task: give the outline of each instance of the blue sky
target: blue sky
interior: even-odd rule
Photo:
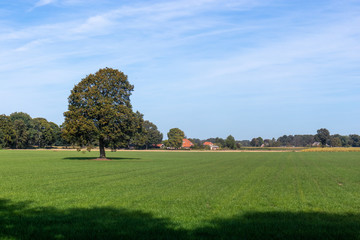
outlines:
[[[234,136],[238,140],[258,137],[269,138],[292,134],[315,134],[317,129],[325,127],[333,134],[360,134],[360,1],[262,0],[184,0],[170,1],[60,0],[1,0],[0,5],[0,114],[8,114],[18,111],[29,113],[32,117],[44,117],[59,124],[63,123],[63,112],[67,110],[67,99],[73,86],[87,75],[105,67],[117,68],[127,74],[130,82],[136,86],[131,99],[134,109],[144,114],[144,118],[154,122],[165,135],[170,128],[177,127],[183,130],[188,137],[202,138]]]

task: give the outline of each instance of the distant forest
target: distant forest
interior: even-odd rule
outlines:
[[[39,147],[43,148],[55,146],[71,146],[62,135],[62,127],[52,122],[47,121],[45,118],[33,118],[28,114],[21,112],[16,112],[9,115],[0,115],[0,148],[23,149]],[[331,135],[327,129],[319,129],[315,135],[285,135],[278,138],[266,139],[259,137],[248,140],[235,140],[231,135],[225,139],[219,137],[206,139],[188,138],[194,144],[193,149],[205,149],[204,142],[211,142],[223,149],[239,149],[243,147],[317,147],[321,146],[338,147],[360,147],[360,136],[356,134],[347,135],[345,136],[337,134]],[[146,141],[146,135],[142,141],[138,134],[134,139],[129,139],[129,144],[123,148],[136,148],[141,149],[154,147],[158,144],[163,142],[161,133],[154,132],[153,135],[156,133],[156,137],[152,137],[153,141]],[[147,124],[151,124],[151,129],[157,129],[153,123],[145,121]]]

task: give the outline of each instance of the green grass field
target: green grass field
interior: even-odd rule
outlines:
[[[106,153],[113,161],[98,161],[90,160],[98,156],[97,152],[85,153],[70,151],[22,151],[0,150],[0,239],[7,239],[360,239],[360,153],[313,153],[293,152],[281,153],[151,152],[126,152]]]

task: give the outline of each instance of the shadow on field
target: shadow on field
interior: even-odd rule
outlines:
[[[302,212],[297,213],[285,212],[248,213],[227,219],[217,219],[204,223],[204,227],[191,230],[182,229],[178,227],[167,218],[156,218],[152,214],[139,211],[130,211],[125,209],[103,208],[78,208],[62,210],[47,207],[37,208],[30,208],[30,202],[13,203],[8,200],[0,200],[0,238],[11,239],[360,239],[360,220],[359,215],[347,214],[306,213]]]
[[[97,157],[66,157],[62,159],[66,160],[93,160],[95,161]],[[139,160],[142,158],[129,158],[123,157],[125,158],[119,157],[113,157],[109,158],[109,161],[116,160]]]
[[[151,214],[138,211],[131,211],[123,209],[105,208],[78,208],[62,210],[47,207],[37,208],[30,208],[28,202],[17,203],[13,203],[7,200],[0,200],[0,239],[84,239],[182,239],[186,238],[184,231],[178,230],[166,219],[154,218]]]
[[[352,214],[334,214],[311,212],[251,212],[243,215],[237,216],[227,219],[215,219],[208,223],[206,227],[195,229],[192,234],[197,239],[304,239],[308,240],[323,239],[360,239],[360,215]]]

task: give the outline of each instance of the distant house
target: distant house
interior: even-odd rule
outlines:
[[[219,146],[214,145],[212,142],[204,142],[203,145],[205,146],[209,146],[210,150],[215,150],[219,149]]]
[[[188,149],[193,146],[195,145],[190,141],[189,140],[184,138],[182,144],[182,148],[187,149]]]
[[[314,142],[312,145],[312,147],[320,147],[321,145],[321,143],[319,142]]]
[[[165,145],[161,143],[162,144],[152,144],[152,147],[155,148],[164,148],[165,146]]]

